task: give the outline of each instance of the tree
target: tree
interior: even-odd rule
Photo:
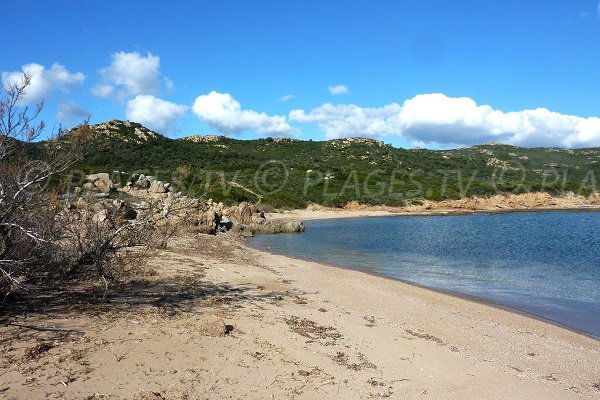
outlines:
[[[87,121],[67,134],[61,131],[44,141],[36,142],[44,128],[43,122],[35,122],[42,109],[43,103],[31,108],[25,102],[27,89],[31,84],[31,76],[24,74],[21,82],[6,82],[0,86],[0,298],[25,287],[24,283],[31,279],[41,278],[64,286],[63,276],[75,274],[83,267],[90,267],[103,282],[108,293],[107,279],[115,279],[133,264],[139,264],[139,258],[149,253],[132,251],[132,247],[142,245],[163,245],[171,231],[155,225],[152,212],[141,218],[136,216],[132,218],[129,204],[123,200],[100,199],[89,193],[86,199],[72,202],[68,198],[62,199],[59,182],[68,177],[67,171],[83,158],[85,149],[93,150],[96,146]]]
[[[20,287],[26,278],[43,266],[48,266],[52,264],[60,236],[54,218],[59,208],[56,195],[46,188],[53,177],[65,171],[79,159],[78,144],[73,140],[62,140],[62,131],[38,147],[42,157],[38,160],[32,156],[32,147],[34,140],[38,138],[44,129],[44,122],[36,122],[44,103],[37,104],[32,110],[25,102],[27,89],[31,84],[31,75],[24,74],[21,82],[4,82],[0,88],[0,294],[5,295]]]

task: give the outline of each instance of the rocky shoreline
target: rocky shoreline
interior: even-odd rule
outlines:
[[[84,185],[75,188],[76,198],[71,201],[71,206],[77,208],[87,205],[86,199],[102,202],[110,202],[122,210],[122,214],[126,219],[135,220],[139,218],[145,218],[153,221],[158,224],[171,223],[180,224],[193,232],[203,234],[214,234],[228,232],[244,237],[259,233],[269,233],[300,232],[304,231],[304,224],[298,220],[285,221],[267,219],[263,210],[253,204],[242,202],[234,206],[227,206],[220,202],[214,202],[210,199],[203,201],[183,195],[179,192],[173,191],[170,183],[161,181],[152,176],[137,174],[132,175],[131,180],[122,188],[118,188],[111,179],[109,173],[100,173],[86,176]],[[126,203],[120,199],[111,199],[111,194],[122,193],[131,200]]]

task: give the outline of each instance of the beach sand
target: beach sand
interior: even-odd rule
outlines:
[[[404,207],[366,206],[354,209],[340,208],[323,208],[319,207],[314,209],[297,209],[267,214],[268,219],[288,221],[300,220],[304,221],[311,220],[337,219],[346,218],[373,217],[400,216],[428,216],[461,215],[477,213],[484,213],[497,214],[513,212],[565,211],[600,212],[600,206],[594,205],[589,206],[556,207],[550,206],[523,208],[518,207],[512,208],[509,207],[503,208],[492,207],[488,208],[453,208],[433,207],[429,209],[425,209],[421,207]]]
[[[73,295],[70,302],[61,302],[51,292],[26,314],[15,306],[2,308],[3,320],[0,326],[0,397],[8,399],[64,398],[73,399],[243,399],[365,399],[370,398],[439,399],[600,399],[600,341],[529,317],[473,301],[362,273],[258,251],[227,235],[176,238],[169,248],[151,256],[141,270],[124,283],[111,285],[107,305],[78,303]],[[100,282],[93,288],[80,288],[88,298],[91,289],[102,295],[105,286]],[[296,217],[301,213],[287,213],[278,217]],[[229,333],[220,337],[224,322]]]

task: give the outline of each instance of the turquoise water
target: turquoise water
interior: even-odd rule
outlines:
[[[530,212],[532,213],[476,214],[461,216],[409,216],[307,221],[305,234],[259,235],[248,240],[250,245],[278,253],[329,263],[365,272],[416,283],[429,287],[474,296],[557,322],[600,338],[600,212]]]

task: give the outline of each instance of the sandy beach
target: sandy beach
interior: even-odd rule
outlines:
[[[368,206],[355,203],[349,203],[343,208],[330,208],[314,205],[306,209],[296,209],[272,213],[268,213],[268,218],[276,220],[315,220],[364,217],[404,216],[417,215],[429,216],[444,215],[458,215],[478,213],[490,213],[494,214],[512,212],[561,211],[600,211],[600,206],[595,198],[589,202],[581,202],[551,197],[544,194],[535,193],[515,196],[498,196],[498,199],[466,199],[442,202],[426,202],[421,205],[417,205],[401,207],[375,206]]]
[[[179,237],[166,249],[152,255],[126,282],[110,285],[107,304],[76,302],[77,294],[103,293],[105,287],[99,281],[79,288],[65,300],[58,293],[44,292],[33,306],[3,306],[0,328],[0,395],[7,399],[65,398],[70,399],[294,399],[341,398],[524,399],[596,399],[600,397],[600,341],[548,323],[488,305],[375,276],[259,251],[228,235]],[[281,213],[276,218],[315,218],[332,217],[330,212]],[[386,215],[387,211],[347,212],[333,216]]]

